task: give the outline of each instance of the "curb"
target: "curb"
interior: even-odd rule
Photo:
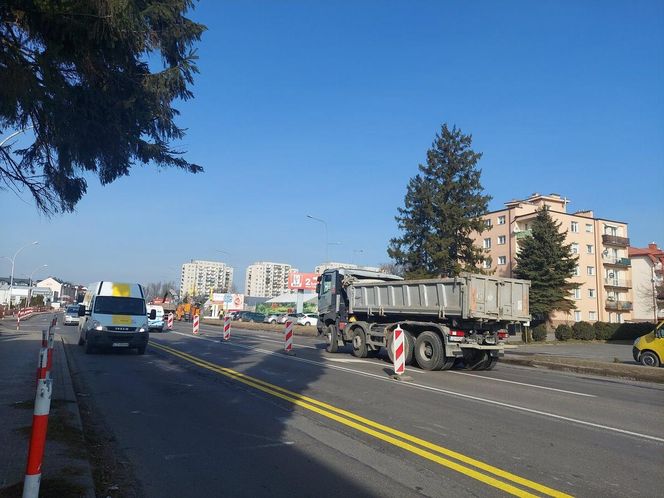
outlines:
[[[594,375],[598,376],[616,378],[635,381],[660,383],[664,384],[664,369],[660,368],[658,369],[638,366],[615,364],[582,360],[584,364],[574,363],[574,360],[558,358],[553,359],[550,357],[528,358],[511,358],[506,355],[499,359],[501,363],[537,368],[543,368],[552,370]]]
[[[80,433],[81,441],[85,441],[81,417],[77,398],[74,391],[69,362],[69,358],[66,352],[64,338],[60,335],[60,341],[55,341],[57,345],[57,353],[63,360],[56,363],[59,363],[58,372],[63,382],[63,399],[69,403],[65,403],[69,418],[70,424]],[[78,482],[85,490],[85,498],[95,498],[95,487],[92,475],[92,470],[86,450],[86,458],[81,460],[82,475],[77,477]]]

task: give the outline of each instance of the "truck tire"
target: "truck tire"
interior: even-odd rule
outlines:
[[[336,353],[338,350],[338,332],[337,327],[333,324],[327,325],[327,342],[326,351],[332,353]]]
[[[412,334],[408,331],[404,329],[405,360],[405,364],[410,366],[413,362],[413,354],[414,350],[415,340]],[[394,362],[393,354],[392,351],[393,333],[391,332],[387,335],[386,348],[390,362]]]
[[[414,352],[415,358],[421,369],[431,371],[436,370],[440,370],[446,362],[442,338],[437,333],[430,331],[425,331],[419,334],[415,342]]]
[[[358,358],[366,358],[368,353],[365,333],[361,327],[357,326],[352,330],[352,354]]]
[[[496,364],[498,359],[491,356],[490,352],[486,351],[472,349],[470,350],[464,350],[464,364],[467,369],[478,371],[481,370],[491,370]]]
[[[451,369],[454,366],[456,358],[454,357],[446,357],[445,361],[439,370],[443,371]]]

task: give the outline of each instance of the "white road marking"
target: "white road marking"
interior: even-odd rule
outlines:
[[[285,359],[343,371],[354,374],[372,378],[398,386],[428,391],[479,402],[554,419],[575,423],[580,425],[636,437],[664,444],[664,438],[654,436],[582,420],[512,404],[448,390],[411,382],[397,382],[382,375],[366,372],[331,364],[283,354],[254,347],[226,342],[227,346],[237,347]],[[186,337],[203,340],[220,344],[218,340],[175,332]]]
[[[462,375],[481,378],[488,380],[492,382],[501,382],[530,387],[540,389],[548,390],[570,394],[579,396],[590,397],[598,397],[595,395],[577,392],[555,388],[525,383],[503,379],[501,379],[462,372],[454,371],[450,371],[449,373],[457,375]]]

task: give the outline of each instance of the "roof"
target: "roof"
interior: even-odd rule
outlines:
[[[651,243],[645,248],[629,247],[628,254],[630,258],[637,257],[648,257],[654,266],[659,263],[664,267],[664,251],[658,247],[656,243]]]

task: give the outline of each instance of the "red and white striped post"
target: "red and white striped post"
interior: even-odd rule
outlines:
[[[226,341],[230,340],[231,336],[231,319],[230,315],[226,314],[228,315],[224,315],[223,334],[223,340]]]
[[[293,333],[293,321],[289,320],[285,322],[284,334],[284,338],[285,344],[284,349],[286,353],[292,353]]]
[[[46,438],[52,391],[52,381],[49,370],[49,350],[53,344],[52,335],[48,334],[49,348],[42,348],[39,357],[39,375],[35,399],[32,426],[23,492],[23,498],[38,498],[41,478],[41,470]]]
[[[404,374],[405,370],[405,360],[404,337],[404,333],[400,326],[397,326],[393,332],[393,337],[392,346],[393,350],[394,370],[395,374],[400,376]]]
[[[171,311],[168,315],[167,322],[167,328],[168,330],[172,330],[173,329],[174,317],[172,312]]]
[[[193,333],[194,335],[198,335],[199,333],[199,315],[194,315],[193,320]]]

